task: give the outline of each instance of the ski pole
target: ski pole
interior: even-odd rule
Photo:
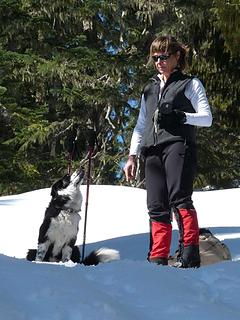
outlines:
[[[87,221],[88,205],[89,195],[89,191],[91,176],[91,162],[94,149],[95,142],[96,140],[96,136],[94,130],[90,130],[89,132],[88,141],[88,161],[87,180],[86,191],[85,210],[85,214],[84,227],[83,236],[82,253],[82,257],[81,262],[83,262],[85,254],[86,236]]]

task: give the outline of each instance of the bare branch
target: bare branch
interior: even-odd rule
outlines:
[[[115,129],[116,128],[112,122],[110,118],[111,107],[109,104],[108,107],[107,112],[105,118],[113,129]]]

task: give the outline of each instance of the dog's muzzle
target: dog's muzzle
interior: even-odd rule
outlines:
[[[84,178],[85,174],[85,172],[83,168],[84,167],[81,167],[75,171],[72,176],[73,180],[74,180],[78,183],[82,182]]]

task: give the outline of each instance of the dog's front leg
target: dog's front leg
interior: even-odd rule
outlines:
[[[62,262],[66,262],[70,260],[71,259],[72,251],[72,247],[68,245],[65,245],[62,250]]]
[[[39,243],[38,246],[36,257],[35,261],[41,262],[43,261],[46,254],[50,245],[50,241],[48,240],[42,243]]]

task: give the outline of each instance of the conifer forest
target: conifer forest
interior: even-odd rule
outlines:
[[[198,77],[204,84],[213,115],[213,125],[209,128],[198,128],[198,175],[194,186],[197,191],[209,185],[219,189],[238,187],[240,182],[240,0],[127,0],[0,0],[0,195],[15,194],[48,187],[57,179],[67,172],[71,160],[72,167],[87,166],[88,138],[90,130],[95,129],[97,143],[92,160],[91,183],[98,184],[127,185],[123,174],[122,167],[128,156],[131,136],[139,111],[139,102],[143,86],[154,72],[153,68],[147,66],[149,47],[154,37],[164,34],[172,34],[188,46],[189,51],[187,72]],[[134,185],[140,185],[138,179]]]

